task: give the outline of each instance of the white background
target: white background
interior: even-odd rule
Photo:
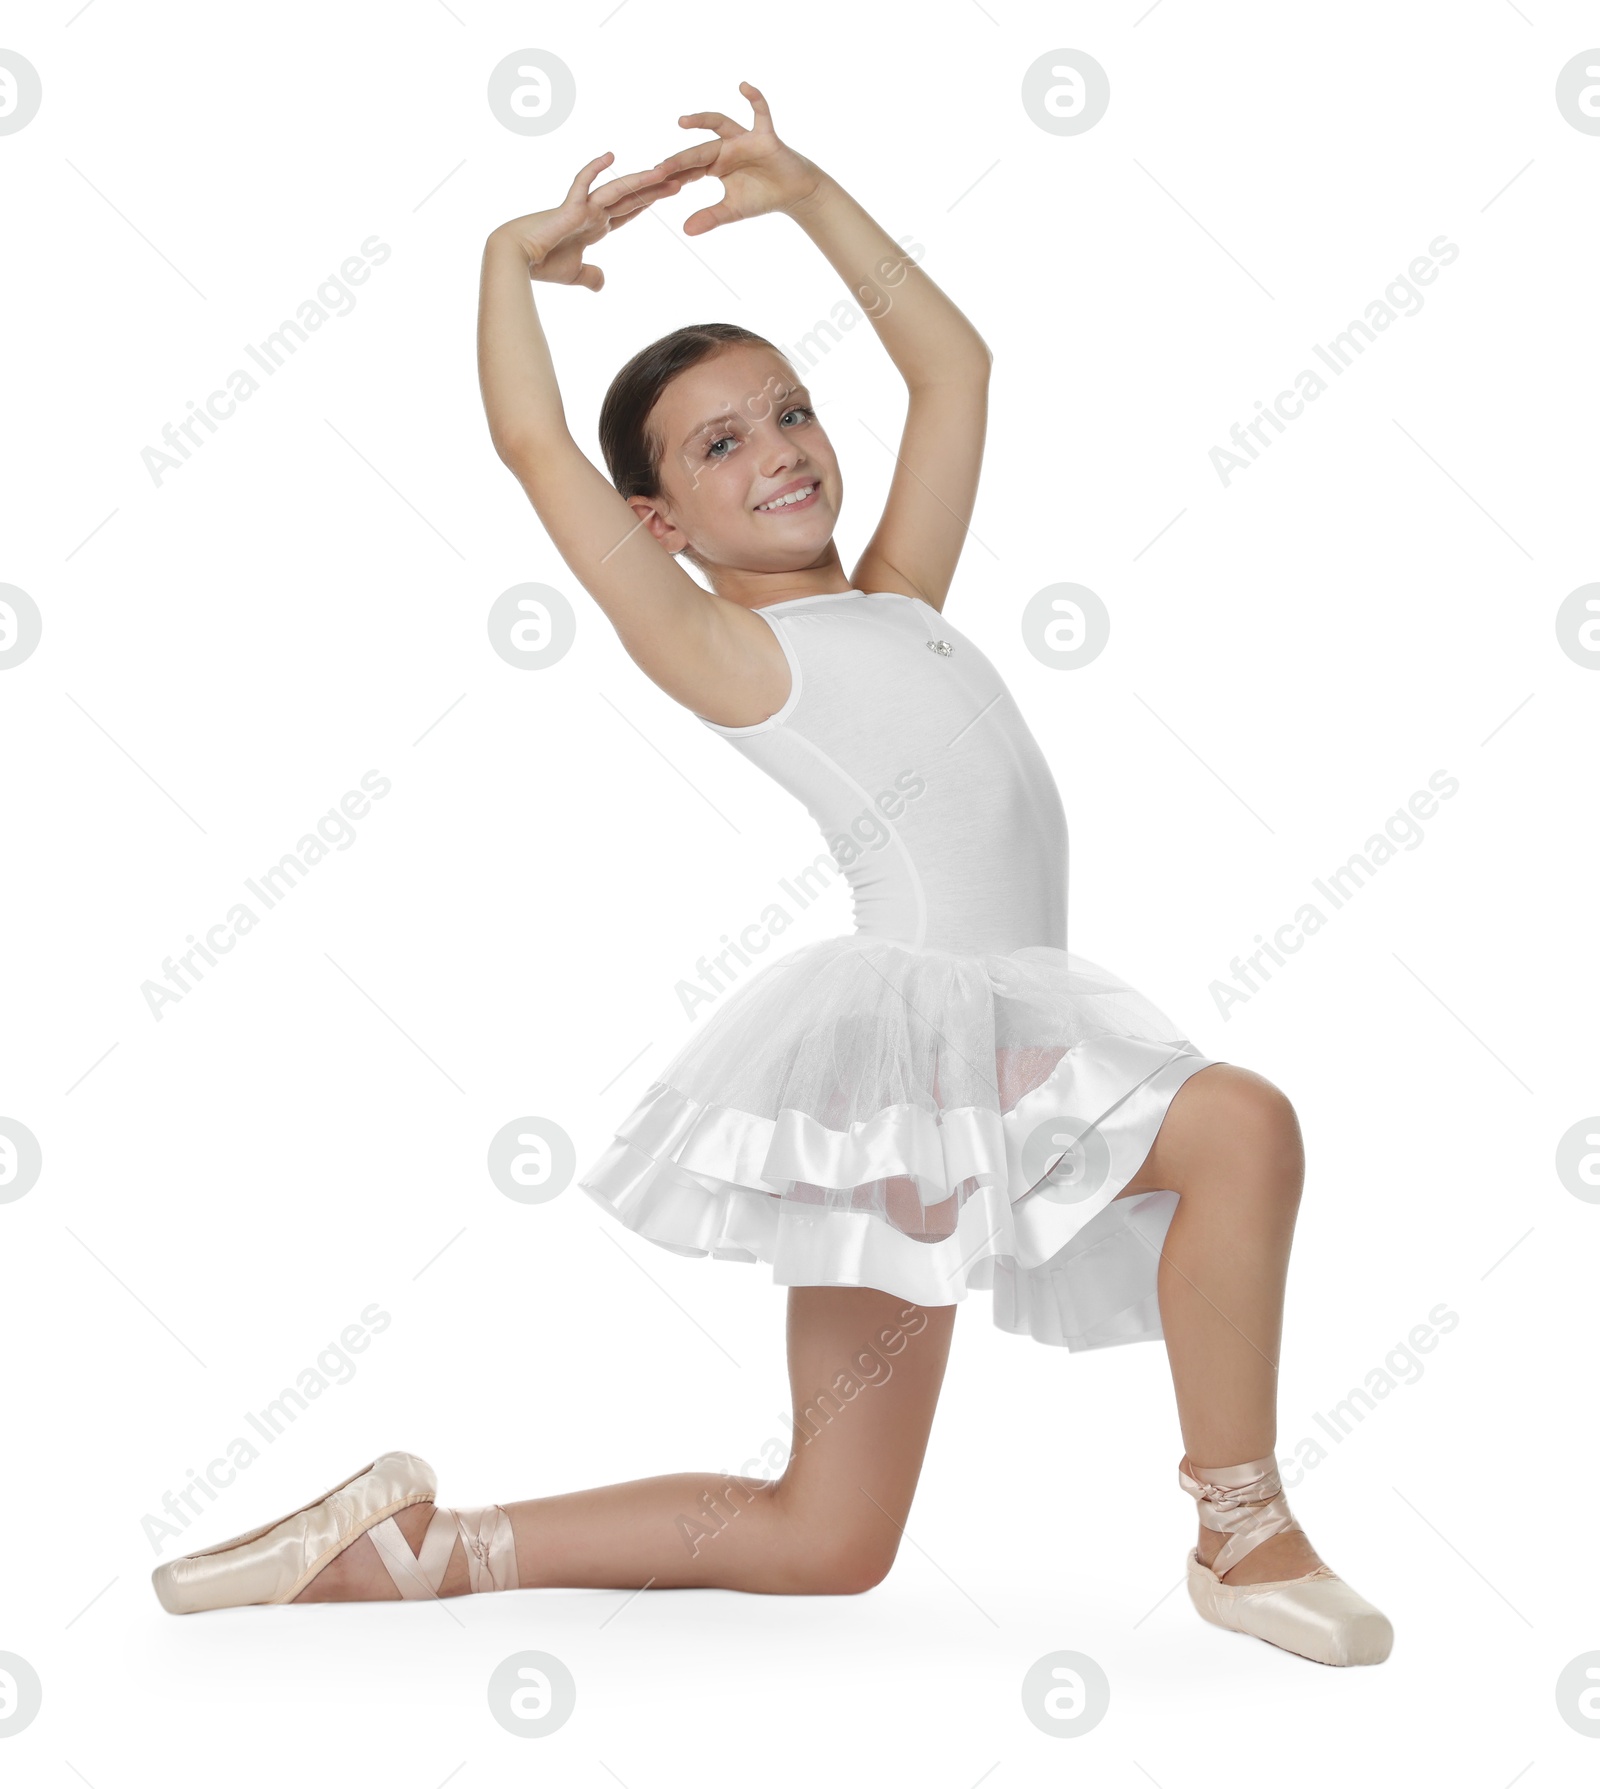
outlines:
[[[1430,1772],[1484,1789],[1591,1781],[1600,1750],[1558,1717],[1555,1676],[1600,1641],[1592,1524],[1595,1207],[1559,1183],[1556,1143],[1596,1109],[1593,773],[1600,680],[1558,650],[1555,609],[1596,571],[1595,138],[1559,115],[1555,76],[1600,30],[1580,4],[1128,4],[740,9],[414,3],[274,9],[75,1],[8,7],[0,37],[41,72],[43,108],[0,148],[6,386],[0,572],[43,612],[41,647],[0,681],[5,853],[0,1112],[40,1138],[40,1182],[0,1212],[6,1562],[0,1643],[40,1672],[44,1710],[0,1755],[15,1783],[491,1783],[840,1782],[1232,1784],[1246,1767],[1313,1785]],[[486,1174],[489,1138],[519,1115],[559,1124],[584,1164],[690,1030],[676,986],[822,848],[809,817],[643,676],[569,573],[488,442],[475,378],[474,321],[482,239],[502,219],[557,203],[579,165],[610,148],[625,173],[698,139],[676,115],[708,107],[748,120],[739,78],[763,87],[782,135],[840,179],[969,314],[996,354],[985,480],[946,614],[1000,666],[1056,771],[1071,825],[1071,947],[1128,977],[1210,1055],[1257,1069],[1296,1102],[1310,1160],[1282,1355],[1282,1455],[1442,1302],[1459,1324],[1291,1494],[1312,1539],[1397,1626],[1385,1667],[1336,1673],[1201,1624],[1177,1586],[1194,1521],[1160,1346],[1071,1355],[993,1330],[986,1293],[966,1302],[906,1546],[886,1583],[858,1599],[647,1593],[539,1591],[429,1605],[162,1612],[149,1569],[293,1509],[389,1447],[421,1453],[458,1506],[746,1460],[784,1428],[783,1297],[764,1268],[679,1258],[630,1236],[579,1192],[517,1205]],[[610,376],[642,344],[689,321],[731,319],[789,345],[846,297],[802,232],[776,216],[685,239],[680,220],[719,192],[698,182],[593,251],[604,292],[536,287],[575,434],[586,448]],[[864,322],[803,368],[845,467],[847,568],[877,519],[905,400]],[[157,1022],[140,990],[373,768],[394,784],[338,851]],[[159,487],[139,457],[374,233],[394,251],[336,317]],[[356,1364],[157,1556],[142,1522],[374,1301],[393,1319]],[[1400,319],[1228,488],[1207,457],[1444,233],[1461,253]],[[1267,987],[1223,1017],[1212,987],[1442,768],[1461,789]],[[578,1679],[576,1715],[537,1747],[489,1719],[487,1674],[519,1648],[554,1651]],[[529,579],[564,590],[580,616],[574,649],[550,671],[516,671],[489,649],[488,605]],[[1111,646],[1085,671],[1051,671],[1026,652],[1017,618],[1035,590],[1086,583],[1112,612]],[[1022,1674],[1054,1649],[1088,1652],[1110,1675],[1110,1714],[1079,1740],[1046,1738],[1022,1714]],[[1080,137],[1044,133],[1020,104],[1023,71],[1054,47],[1087,50],[1111,76],[1108,114]],[[514,136],[486,106],[489,69],[525,46],[569,64],[578,104],[554,134]],[[850,927],[842,879],[788,936],[796,944]]]

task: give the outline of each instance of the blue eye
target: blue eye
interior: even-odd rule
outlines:
[[[737,438],[730,434],[718,437],[708,444],[705,457],[711,459],[719,459],[728,457],[728,453],[716,451],[726,442],[735,442]],[[808,420],[815,420],[815,412],[810,406],[791,406],[781,413],[780,422],[791,416],[799,416]]]

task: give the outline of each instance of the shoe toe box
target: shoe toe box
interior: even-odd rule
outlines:
[[[184,1614],[225,1607],[289,1601],[328,1559],[388,1513],[413,1503],[433,1500],[437,1486],[433,1469],[416,1455],[395,1451],[383,1454],[314,1503],[279,1520],[208,1549],[160,1564],[150,1574],[157,1598],[169,1613]]]

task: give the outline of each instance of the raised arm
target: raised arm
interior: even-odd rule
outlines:
[[[684,233],[694,236],[765,209],[781,209],[794,219],[833,265],[870,321],[909,390],[907,413],[884,513],[851,578],[855,587],[869,591],[903,589],[941,609],[968,532],[983,455],[992,354],[974,326],[944,292],[835,179],[777,138],[766,101],[755,86],[739,83],[756,116],[748,130],[718,112],[684,115],[680,125],[716,131],[717,141],[694,145],[660,162],[652,173],[693,179],[711,173],[724,183],[724,200],[687,218]]]
[[[583,249],[682,183],[648,170],[587,190],[609,153],[582,168],[561,206],[510,221],[491,232],[485,244],[481,268],[478,347],[480,385],[492,444],[519,482],[567,565],[611,621],[630,656],[662,689],[695,712],[705,712],[730,685],[758,664],[765,624],[699,586],[658,543],[597,466],[582,452],[568,429],[549,347],[534,304],[532,281],[578,285],[598,293],[605,281],[600,268],[583,263]]]

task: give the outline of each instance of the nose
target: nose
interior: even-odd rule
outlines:
[[[763,469],[766,477],[774,477],[785,471],[792,470],[805,463],[805,455],[803,449],[792,433],[779,430],[767,451],[763,463]]]

